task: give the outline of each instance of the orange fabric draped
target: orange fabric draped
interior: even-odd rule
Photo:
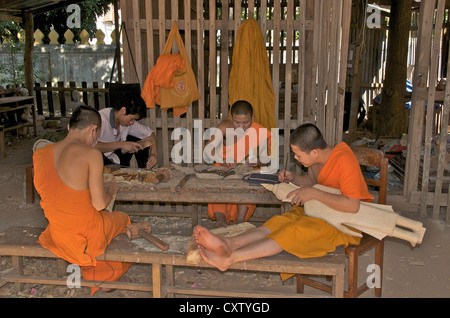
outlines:
[[[147,108],[154,108],[154,104],[161,105],[161,101],[159,92],[159,88],[162,87],[167,88],[174,87],[173,77],[175,72],[182,70],[185,66],[185,62],[180,54],[166,54],[159,57],[155,66],[150,71],[145,81],[142,89],[141,96],[145,102]],[[187,111],[188,107],[173,107],[174,117],[177,117],[183,114]]]
[[[255,122],[254,121],[243,137],[235,143],[229,146],[223,145],[222,150],[222,155],[224,159],[233,154],[236,163],[241,162],[248,156],[252,145],[258,146],[263,142],[267,141],[267,147],[269,152],[271,138],[270,131],[261,125]],[[214,212],[219,212],[225,215],[227,224],[231,221],[235,223],[238,215],[238,205],[233,203],[228,203],[224,204],[208,204],[208,215],[211,219],[215,220]],[[256,207],[256,204],[247,204],[248,210],[244,221],[248,221],[253,214]],[[267,132],[266,136],[260,135],[261,131],[261,129]],[[245,152],[241,152],[243,148]],[[217,166],[221,164],[216,164]]]
[[[43,247],[48,249],[58,256],[71,263],[81,266],[83,276],[87,279],[101,282],[107,280],[113,281],[123,275],[130,267],[131,263],[111,262],[100,261],[95,258],[104,253],[107,246],[114,237],[124,232],[125,228],[130,222],[128,215],[122,212],[97,211],[92,205],[89,190],[80,191],[72,189],[60,179],[53,160],[53,143],[36,151],[33,156],[34,172],[34,184],[41,197],[41,206],[50,224],[40,236],[38,241]],[[91,288],[92,295],[98,288]]]
[[[257,21],[253,19],[249,19],[242,23],[238,30],[235,44],[233,48],[232,61],[232,65],[229,77],[229,104],[231,107],[235,101],[242,100],[246,100],[251,104],[254,110],[255,121],[267,128],[270,129],[275,127],[275,99],[267,52],[263,35]]]

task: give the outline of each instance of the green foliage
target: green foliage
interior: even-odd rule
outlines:
[[[0,85],[5,86],[15,86],[23,84],[25,81],[25,72],[23,60],[24,49],[24,45],[23,41],[19,41],[16,43],[7,43],[2,45],[3,49],[3,52],[6,51],[7,58],[7,62],[0,63]],[[41,74],[37,70],[33,69],[33,76],[35,80],[43,81]]]

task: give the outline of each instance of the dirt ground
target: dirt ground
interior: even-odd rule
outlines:
[[[390,193],[387,203],[393,205],[395,211],[407,217],[422,221],[427,230],[422,244],[413,248],[409,243],[393,238],[386,238],[385,243],[383,283],[383,298],[450,298],[450,225],[442,222],[419,218],[415,207],[405,203],[401,195]],[[24,180],[25,166],[32,164],[32,146],[36,138],[16,138],[10,138],[6,158],[0,158],[0,233],[13,225],[44,227],[48,224],[39,205],[39,199],[33,204],[26,204],[24,193]],[[175,271],[176,281],[186,286],[198,288],[221,285],[233,287],[239,282],[239,288],[294,290],[295,282],[289,281],[282,283],[279,275],[227,272],[203,269],[180,268]],[[0,298],[77,298],[90,297],[90,288],[70,289],[64,286],[25,285],[24,291],[19,292],[15,291],[13,284],[7,284],[0,289]],[[135,220],[145,219],[149,220],[155,233],[168,233],[172,231],[189,235],[191,231],[191,220],[187,218],[145,217],[131,217]],[[42,274],[56,272],[55,261],[45,259],[26,259],[25,271]],[[118,290],[112,293],[97,292],[93,298],[132,298],[151,297],[150,293]],[[151,273],[147,265],[133,265],[127,275],[131,281],[145,281],[151,279]],[[363,282],[370,274],[365,271],[373,258],[372,251],[361,257],[359,272]],[[0,278],[11,271],[11,261],[9,257],[0,256]],[[374,298],[374,292],[369,289],[361,298]],[[203,223],[208,227],[213,227],[213,223],[207,220]],[[305,292],[317,293],[306,287]],[[319,291],[316,295],[323,295]]]

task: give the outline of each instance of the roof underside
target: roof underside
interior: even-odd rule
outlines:
[[[71,4],[82,2],[84,0],[20,0],[22,1],[14,0],[0,0],[0,14],[16,17],[22,17],[25,12],[30,12],[34,14],[37,14],[52,10],[61,8],[66,7]]]

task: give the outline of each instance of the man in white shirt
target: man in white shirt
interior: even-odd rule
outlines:
[[[112,108],[105,108],[99,111],[102,119],[102,126],[101,133],[96,146],[103,154],[104,164],[117,164],[123,166],[129,166],[131,159],[134,153],[139,168],[145,168],[150,169],[157,164],[157,145],[155,133],[152,129],[138,122],[142,118],[146,117],[146,108],[145,103],[137,93],[128,93],[123,96],[123,99]]]

